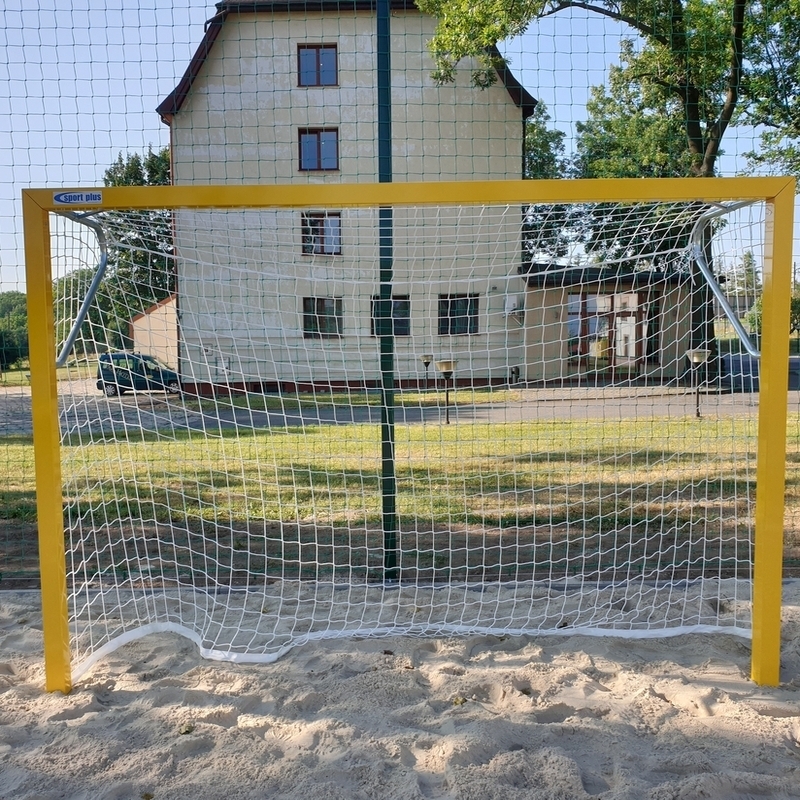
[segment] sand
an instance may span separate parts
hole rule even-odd
[[[0,799],[66,798],[70,800],[273,798],[284,800],[363,800],[367,798],[467,800],[563,798],[800,798],[800,580],[785,583],[781,687],[758,687],[749,680],[749,641],[729,634],[687,634],[672,638],[639,640],[585,637],[480,636],[429,639],[401,637],[320,642],[297,647],[273,664],[242,665],[204,661],[193,643],[175,634],[155,634],[122,647],[93,666],[68,696],[43,692],[41,614],[36,593],[0,593]]]

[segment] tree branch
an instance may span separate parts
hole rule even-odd
[[[710,158],[716,158],[722,138],[731,120],[738,102],[743,72],[743,42],[745,11],[748,0],[734,0],[732,12],[730,69],[728,75],[726,96],[718,119],[709,129],[704,161]],[[713,174],[713,169],[704,174]]]
[[[645,35],[665,46],[669,44],[669,39],[658,33],[656,29],[635,18],[607,8],[578,0],[557,0],[550,10],[540,13],[538,18],[544,18],[555,14],[567,8],[578,8],[602,15],[626,24]]]

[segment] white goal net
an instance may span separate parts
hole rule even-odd
[[[70,627],[75,676],[119,644],[153,631],[173,630],[193,639],[207,656],[238,661],[266,661],[309,639],[394,634],[529,633],[649,636],[718,629],[749,635],[758,373],[739,328],[757,333],[765,206],[761,202],[722,210],[704,203],[606,204],[147,211],[52,216],[56,328],[69,380],[59,383]],[[93,279],[97,287],[83,322],[71,331]],[[714,276],[727,305],[716,296],[698,263]]]

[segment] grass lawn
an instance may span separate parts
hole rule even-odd
[[[26,364],[23,366],[0,371],[0,387],[26,386],[30,385],[29,368]]]
[[[693,574],[708,569],[735,574],[751,561],[755,418],[606,420],[396,426],[396,505],[402,566],[409,574],[511,576],[548,571],[599,575],[624,563],[641,572]],[[156,558],[175,574],[193,573],[202,561],[230,580],[261,574],[304,575],[334,574],[339,569],[379,570],[383,558],[380,426],[363,424],[206,435],[190,432],[107,439],[80,446],[65,445],[62,452],[69,520],[82,517],[80,546],[99,550],[95,569],[127,569],[131,553]],[[4,439],[9,470],[4,492],[5,518],[23,521],[35,518],[30,438]],[[800,556],[800,486],[794,466],[800,458],[796,414],[790,424],[786,557]]]
[[[87,379],[95,376],[98,362],[94,359],[70,362],[66,366],[56,369],[57,381]],[[30,367],[25,361],[22,365],[5,371],[0,371],[0,387],[30,386]]]

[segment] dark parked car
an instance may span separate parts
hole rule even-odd
[[[720,380],[722,387],[733,392],[759,392],[759,360],[748,354],[727,354],[720,357]],[[789,358],[788,373],[788,390],[800,390],[800,357],[794,356]]]
[[[108,396],[120,395],[129,390],[152,390],[176,393],[180,392],[180,381],[177,373],[151,356],[138,353],[124,352],[101,353],[98,363],[97,387]]]

